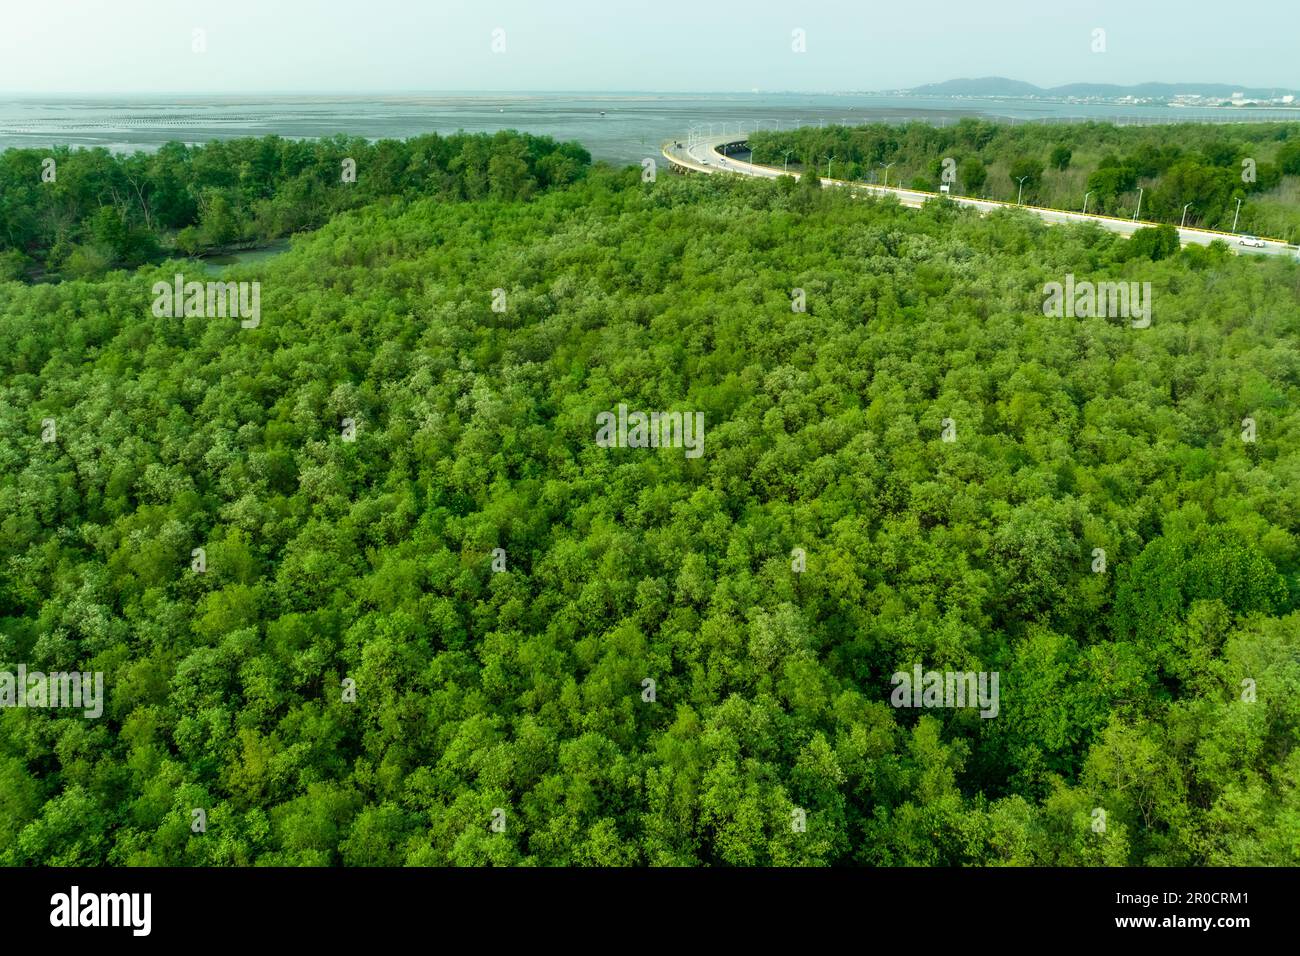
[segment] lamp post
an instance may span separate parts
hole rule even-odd
[[[1182,228],[1185,224],[1186,215],[1188,208],[1194,203],[1190,202],[1183,207],[1182,218],[1180,222],[1180,228]]]
[[[1139,198],[1136,211],[1132,220],[1136,222],[1140,215],[1140,211],[1144,192],[1143,187],[1139,187]]]
[[[884,179],[883,188],[888,188],[888,172],[891,167],[896,164],[896,161],[888,164],[880,163],[876,164],[884,169]]]
[[[1085,198],[1082,213],[1086,215],[1088,200],[1091,191],[1085,192]]]
[[[1236,232],[1242,199],[1238,197],[1236,211],[1234,215],[1234,220],[1232,230],[1234,233]]]
[[[822,157],[827,160],[828,164],[827,179],[831,179],[831,170],[833,162],[834,157],[833,155],[830,155]]]
[[[783,153],[784,162],[783,165],[783,171],[788,171],[788,158],[792,151],[790,150],[785,150]]]
[[[1017,205],[1020,205],[1023,192],[1023,182],[1031,176],[1027,175],[1018,179],[1019,185]]]

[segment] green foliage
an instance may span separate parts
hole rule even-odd
[[[1088,190],[1096,197],[1097,205],[1092,208],[1103,210],[1114,209],[1114,199],[1137,188],[1138,174],[1132,167],[1116,165],[1100,167],[1088,176],[1086,185]]]
[[[1144,257],[1155,261],[1179,255],[1180,241],[1177,228],[1169,224],[1141,228],[1136,230],[1130,239],[1126,252],[1126,258],[1139,258]]]
[[[802,182],[663,176],[653,185],[524,139],[469,138],[375,148],[359,169],[381,196],[334,218],[276,258],[231,274],[263,284],[263,322],[153,316],[151,286],[176,272],[175,261],[54,284],[0,282],[0,668],[103,670],[108,694],[102,719],[46,709],[0,709],[0,862],[9,865],[1147,865],[1294,863],[1300,825],[1300,590],[1299,268],[1293,262],[1169,247],[1167,229],[1125,240],[1091,227],[1047,226],[1016,209],[987,216],[939,201],[918,211]],[[316,147],[266,142],[234,166],[205,151],[166,148],[150,213],[214,239],[257,222],[302,222],[261,171]],[[1070,273],[1151,282],[1153,325],[1042,314],[1042,284]],[[914,666],[1001,674],[1001,713],[989,720],[968,709],[899,710],[889,706],[890,675]],[[595,414],[617,407],[703,411],[705,454],[596,446]],[[131,248],[131,220],[97,215],[65,257],[93,273],[86,243]],[[965,120],[954,132],[970,151],[988,148],[997,132]],[[192,809],[207,809],[207,833],[191,831]],[[1239,438],[1244,416],[1259,422],[1254,443]],[[40,441],[42,419],[57,421],[58,441]],[[359,423],[355,443],[340,438],[344,416]],[[206,548],[207,572],[190,570],[196,547]]]
[[[1277,165],[1283,173],[1290,175],[1300,175],[1300,139],[1286,142],[1278,151],[1277,158]]]
[[[966,186],[966,191],[972,194],[979,194],[981,190],[987,181],[987,171],[983,163],[977,158],[972,156],[962,160],[958,168],[959,182]]]
[[[1223,231],[1239,230],[1295,242],[1300,241],[1300,209],[1294,177],[1300,176],[1300,123],[1233,124],[1230,138],[1217,126],[1202,123],[1125,128],[1098,122],[1063,124],[1011,124],[965,118],[954,125],[938,127],[923,123],[815,127],[753,133],[749,139],[757,162],[779,166],[786,150],[798,157],[833,155],[846,180],[871,178],[883,163],[893,163],[890,182],[934,181],[944,158],[958,162],[957,193],[1015,202],[1023,175],[1025,192],[1037,205],[1078,211],[1089,192],[1088,211],[1131,218],[1138,210],[1140,187],[1142,218],[1160,223],[1181,223],[1184,203],[1191,203],[1186,224]]]
[[[446,200],[478,199],[488,195],[505,200],[524,199],[542,190],[579,181],[590,164],[590,155],[579,145],[510,131],[493,134],[426,135],[403,141],[335,137],[316,141],[292,141],[273,136],[214,142],[196,146],[168,142],[154,154],[114,155],[103,149],[8,150],[0,154],[0,256],[30,257],[72,277],[91,277],[115,267],[131,268],[158,260],[166,252],[190,255],[262,243],[320,225],[337,212],[388,199],[434,196]],[[0,280],[18,276],[14,258],[0,260]],[[53,182],[41,179],[47,153],[55,162]],[[344,162],[355,163],[355,182],[345,176]]]
[[[1016,183],[1018,187],[1023,184],[1024,190],[1031,191],[1037,187],[1044,171],[1044,166],[1041,161],[1033,158],[1021,158],[1016,160],[1011,164],[1008,175],[1012,181]]]

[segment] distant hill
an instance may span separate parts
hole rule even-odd
[[[956,79],[934,84],[930,84],[904,91],[909,93],[923,95],[978,96],[1042,96],[1046,94],[1045,90],[1030,83],[999,77],[986,77],[971,79]]]
[[[1001,77],[955,79],[913,88],[904,92],[918,95],[1041,97],[1059,98],[1066,97],[1088,97],[1117,98],[1126,96],[1166,98],[1181,94],[1192,94],[1210,97],[1229,97],[1236,93],[1242,93],[1248,98],[1269,98],[1297,91],[1281,88],[1255,88],[1229,84],[1196,82],[1182,83],[1146,83],[1131,85],[1088,83],[1076,83],[1048,88],[1040,87],[1030,83]]]

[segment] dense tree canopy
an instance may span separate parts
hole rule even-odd
[[[1196,124],[1124,127],[1103,123],[1010,124],[964,118],[950,127],[926,124],[809,127],[778,132],[758,130],[749,137],[755,161],[779,167],[788,156],[791,168],[825,168],[824,156],[834,156],[836,178],[875,181],[886,163],[893,167],[890,181],[936,192],[946,159],[952,160],[958,173],[952,192],[1015,202],[1024,178],[1023,201],[1054,208],[1081,209],[1087,196],[1088,211],[1130,217],[1139,212],[1144,220],[1180,224],[1185,203],[1191,203],[1186,224],[1225,231],[1233,228],[1300,243],[1300,204],[1296,200],[1297,178],[1300,174],[1300,123]]]
[[[42,269],[78,276],[96,275],[116,266],[132,267],[160,259],[164,252],[191,254],[274,239],[323,224],[333,213],[393,197],[435,196],[441,199],[526,198],[538,190],[577,181],[590,163],[590,155],[578,145],[510,131],[493,134],[426,135],[408,140],[369,141],[341,136],[315,141],[287,140],[277,136],[220,141],[194,146],[168,142],[155,153],[110,154],[106,149],[9,150],[0,153],[0,281]]]
[[[42,709],[0,709],[0,862],[8,864],[914,864],[1294,864],[1300,844],[1300,615],[1296,614],[1300,519],[1300,270],[1293,262],[1234,257],[1225,246],[1174,251],[1008,211],[985,218],[942,201],[917,210],[779,183],[595,169],[579,183],[525,197],[541,163],[487,160],[456,174],[468,203],[376,186],[392,198],[342,213],[277,257],[227,274],[262,286],[262,322],[154,316],[150,288],[188,266],[178,260],[61,284],[0,284],[0,668],[103,670],[108,694],[102,719]],[[1000,713],[891,707],[890,675],[916,666],[1001,674]],[[597,445],[595,415],[619,406],[704,413],[704,453]],[[1045,316],[1043,287],[1066,276],[1152,283],[1153,322]],[[149,207],[173,226],[195,214],[187,173]],[[214,183],[238,224],[267,197],[241,194],[238,181]],[[211,147],[132,162],[201,163]]]

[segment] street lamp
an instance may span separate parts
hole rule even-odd
[[[1232,230],[1232,232],[1236,232],[1242,199],[1238,197],[1236,211],[1234,215],[1234,220]]]
[[[832,153],[832,155],[822,157],[828,161],[828,165],[827,178],[831,180],[831,169],[834,157]]]
[[[1085,196],[1082,213],[1086,215],[1088,200],[1091,191],[1088,191]]]
[[[1021,199],[1023,192],[1023,182],[1031,176],[1027,175],[1018,179],[1019,185],[1017,205],[1021,205]]]
[[[783,153],[784,160],[783,167],[783,171],[788,171],[788,158],[792,151],[793,150],[785,150]]]
[[[1180,222],[1180,228],[1182,228],[1185,224],[1187,209],[1194,203],[1190,202],[1183,207],[1182,218]]]
[[[1143,195],[1143,187],[1139,187],[1139,198],[1136,211],[1132,220],[1136,222],[1140,216],[1140,212]]]
[[[888,164],[878,163],[877,165],[882,167],[885,170],[884,175],[884,181],[883,188],[888,188],[888,172],[891,167],[896,164],[896,161]]]

